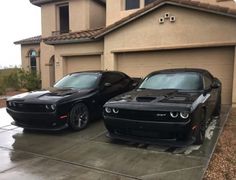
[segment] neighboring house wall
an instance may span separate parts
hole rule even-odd
[[[29,54],[31,50],[33,50],[37,52],[39,54],[37,54],[36,58],[37,72],[40,72],[40,57],[38,55],[40,55],[39,50],[40,48],[39,44],[37,45],[22,45],[21,48],[21,54],[22,68],[27,71],[30,71],[31,70],[30,65],[30,59]]]
[[[115,70],[113,69],[124,70],[124,69],[118,67],[118,62],[122,55],[126,57],[126,62],[140,55],[132,56],[128,55],[129,52],[157,52],[156,56],[158,59],[158,52],[162,54],[164,50],[171,49],[180,49],[205,47],[204,48],[216,46],[231,46],[226,50],[227,52],[217,63],[222,63],[217,65],[218,70],[212,71],[211,67],[206,65],[207,63],[201,66],[194,66],[197,67],[202,67],[210,70],[214,75],[219,76],[224,81],[223,84],[224,103],[231,103],[231,99],[235,100],[235,97],[232,98],[232,85],[236,80],[236,73],[233,68],[234,62],[234,47],[236,40],[236,23],[235,19],[223,16],[175,6],[166,5],[153,12],[148,14],[141,18],[109,34],[105,37],[104,56],[105,69]],[[198,53],[194,53],[183,56],[181,55],[174,57],[173,62],[168,61],[164,67],[162,62],[159,66],[157,64],[153,63],[151,70],[177,67],[174,62],[177,59],[181,60],[181,58],[198,60],[199,57],[205,58]],[[143,57],[143,63],[142,72],[136,68],[132,71],[128,72],[131,76],[138,72],[142,76],[146,76],[145,63],[149,59],[153,59],[154,55],[150,53]],[[172,23],[166,19],[164,24],[159,24],[159,18],[164,16],[166,12],[176,17],[176,21]],[[179,61],[178,67],[194,67],[188,65],[183,61]],[[167,52],[163,58],[168,58],[168,53]],[[216,51],[218,55],[222,55],[220,51]],[[189,64],[195,64],[194,60]],[[203,60],[207,62],[207,58]],[[211,61],[212,62],[208,64],[215,63]]]

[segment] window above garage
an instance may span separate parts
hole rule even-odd
[[[69,31],[69,7],[68,3],[60,5],[58,7],[58,29],[61,35],[62,32],[63,33],[68,33]]]
[[[140,0],[125,0],[125,10],[137,9],[140,8]]]

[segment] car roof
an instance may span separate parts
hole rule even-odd
[[[151,74],[157,74],[168,73],[172,73],[187,72],[191,72],[203,74],[208,73],[210,74],[207,70],[198,68],[177,68],[173,69],[166,69],[152,72]]]
[[[124,73],[117,71],[109,71],[105,70],[107,71],[103,70],[93,70],[89,71],[81,71],[77,72],[69,73],[70,75],[73,74],[86,73],[92,73],[103,74],[108,72],[119,73],[124,74]]]

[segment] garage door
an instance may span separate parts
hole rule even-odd
[[[117,54],[117,66],[118,70],[126,73],[133,77],[143,77],[153,71],[158,70],[170,68],[201,68],[209,70],[213,75],[217,77],[221,80],[223,85],[222,98],[222,104],[232,104],[232,90],[233,74],[234,52],[234,47],[219,47],[217,48],[206,48],[178,50],[171,50],[146,52],[142,52],[122,53]]]
[[[66,57],[65,60],[65,72],[66,74],[74,72],[82,71],[93,70],[101,70],[101,56],[95,55],[92,55],[88,56],[80,56]]]

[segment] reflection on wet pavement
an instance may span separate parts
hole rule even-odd
[[[91,124],[88,129],[80,132],[72,132],[67,130],[57,133],[30,131],[25,131],[21,128],[16,127],[11,125],[12,119],[6,112],[5,108],[0,109],[0,179],[12,179],[16,178],[33,179],[106,179],[162,179],[201,179],[214,146],[217,140],[219,134],[225,122],[230,107],[225,106],[222,110],[222,114],[220,119],[214,119],[207,129],[205,143],[201,146],[191,146],[179,148],[174,147],[131,143],[133,142],[112,141],[105,136],[106,132],[102,121],[97,121]]]

